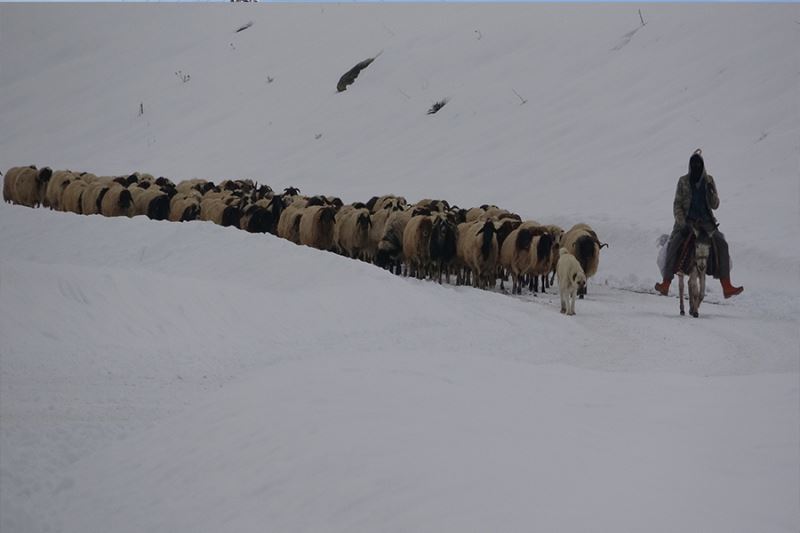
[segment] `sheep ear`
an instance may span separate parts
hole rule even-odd
[[[578,274],[576,273],[578,272],[574,272],[572,278],[573,276],[573,281],[577,281]]]

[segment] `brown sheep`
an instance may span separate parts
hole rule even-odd
[[[372,223],[369,210],[365,208],[357,208],[350,206],[344,206],[336,216],[336,223],[334,233],[334,241],[337,248],[342,254],[352,258],[362,258],[364,252],[368,245],[369,237]]]
[[[101,200],[100,205],[100,213],[105,216],[110,217],[124,216],[131,217],[135,215],[135,207],[132,195],[130,190],[117,183],[113,183],[109,188]]]
[[[335,219],[335,206],[311,206],[304,209],[299,226],[299,240],[301,244],[322,250],[329,250],[333,247]]]
[[[403,245],[402,249],[406,264],[406,268],[405,275],[415,276],[419,279],[423,279],[430,262],[430,244],[433,227],[433,217],[424,215],[417,215],[411,217],[405,227],[402,237],[402,241]]]

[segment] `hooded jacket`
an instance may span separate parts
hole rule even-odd
[[[691,205],[692,195],[692,187],[690,178],[691,170],[685,175],[680,177],[678,182],[673,205],[673,211],[675,222],[674,229],[682,228],[686,223],[686,219]],[[708,211],[711,215],[712,220],[716,225],[717,221],[711,212],[719,207],[719,199],[715,183],[713,177],[706,173],[705,165],[703,165],[703,170],[696,187],[705,187],[705,195]]]

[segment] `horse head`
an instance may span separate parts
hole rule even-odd
[[[710,253],[712,242],[712,237],[716,230],[712,228],[709,232],[708,228],[698,224],[693,224],[692,229],[695,239],[695,244],[694,257],[697,269],[700,273],[705,274],[707,267],[707,263]]]

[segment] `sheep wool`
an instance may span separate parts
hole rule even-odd
[[[301,244],[323,250],[328,250],[332,248],[334,236],[335,214],[335,209],[331,206],[311,206],[304,209],[299,225],[299,240]]]

